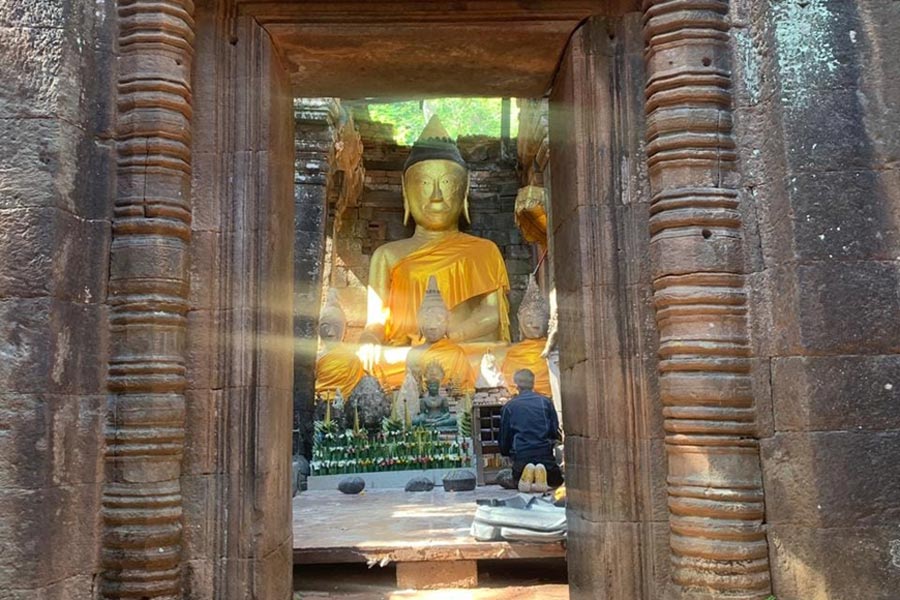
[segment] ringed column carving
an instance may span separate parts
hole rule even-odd
[[[645,0],[647,149],[652,198],[650,224],[655,306],[660,337],[660,391],[664,409],[668,470],[667,484],[670,527],[673,593],[678,598],[766,599],[771,590],[755,403],[751,383],[751,352],[748,330],[736,144],[733,135],[728,0]]]
[[[190,0],[119,0],[117,107],[117,190],[114,212],[109,289],[111,348],[108,377],[109,402],[105,479],[102,502],[104,527],[101,557],[103,598],[181,598],[182,502],[180,480],[185,431],[185,340],[188,305],[188,254],[190,238],[191,140],[191,65],[194,33],[193,4]]]

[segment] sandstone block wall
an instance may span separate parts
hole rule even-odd
[[[559,348],[566,444],[569,538],[569,578],[571,598],[652,599],[662,598],[669,572],[668,529],[665,486],[666,469],[662,417],[656,370],[658,341],[652,303],[649,264],[649,195],[643,137],[643,97],[644,75],[640,14],[632,14],[620,19],[591,19],[574,33],[550,97],[550,254],[553,259],[559,309]]]
[[[0,589],[10,598],[88,598],[93,596],[98,557],[109,328],[106,305],[114,163],[113,151],[116,17],[113,1],[7,2],[0,5],[0,59],[4,73],[0,96],[0,284],[0,516]]]
[[[194,160],[191,277],[191,309],[188,315],[188,346],[187,435],[182,482],[184,509],[184,595],[185,599],[287,598],[291,588],[291,499],[290,470],[293,352],[294,124],[292,99],[283,65],[265,31],[251,19],[227,20],[223,4],[211,0],[197,4],[196,72],[194,92]]]
[[[311,456],[312,431],[314,403],[315,363],[317,349],[318,309],[322,302],[325,248],[325,230],[327,215],[326,181],[330,167],[328,162],[329,152],[334,140],[334,121],[338,105],[333,99],[296,99],[295,104],[294,211],[294,345],[295,349],[293,390],[294,406],[294,436],[292,454]]]
[[[733,47],[736,70],[736,120],[744,177],[751,318],[762,434],[762,461],[774,593],[780,599],[894,598],[900,583],[900,327],[900,67],[900,5],[895,2],[758,2],[732,1]]]

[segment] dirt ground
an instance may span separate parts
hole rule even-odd
[[[392,566],[368,568],[364,565],[350,564],[295,567],[294,576],[295,600],[530,600],[569,600],[565,561],[561,559],[530,560],[480,561],[479,566],[479,587],[475,589],[453,589],[430,591],[396,590],[396,570]]]

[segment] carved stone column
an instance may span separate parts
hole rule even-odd
[[[655,304],[660,335],[660,390],[664,409],[668,466],[668,498],[674,595],[686,598],[719,598],[764,599],[771,593],[755,404],[751,386],[751,350],[749,345],[737,160],[732,129],[731,75],[727,0],[645,0],[645,34],[647,42],[647,151],[652,193],[650,225]]]
[[[182,499],[179,480],[184,441],[185,340],[191,208],[191,67],[193,36],[193,3],[189,0],[119,0],[119,52],[117,140],[117,193],[114,214],[109,289],[111,344],[108,385],[110,400],[107,430],[106,477],[103,495],[102,598],[181,598]]]

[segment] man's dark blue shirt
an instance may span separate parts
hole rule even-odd
[[[552,457],[553,447],[559,437],[559,425],[556,411],[550,399],[530,390],[521,393],[506,404],[501,411],[500,451],[502,455],[509,456],[516,460],[529,459],[539,460]]]

